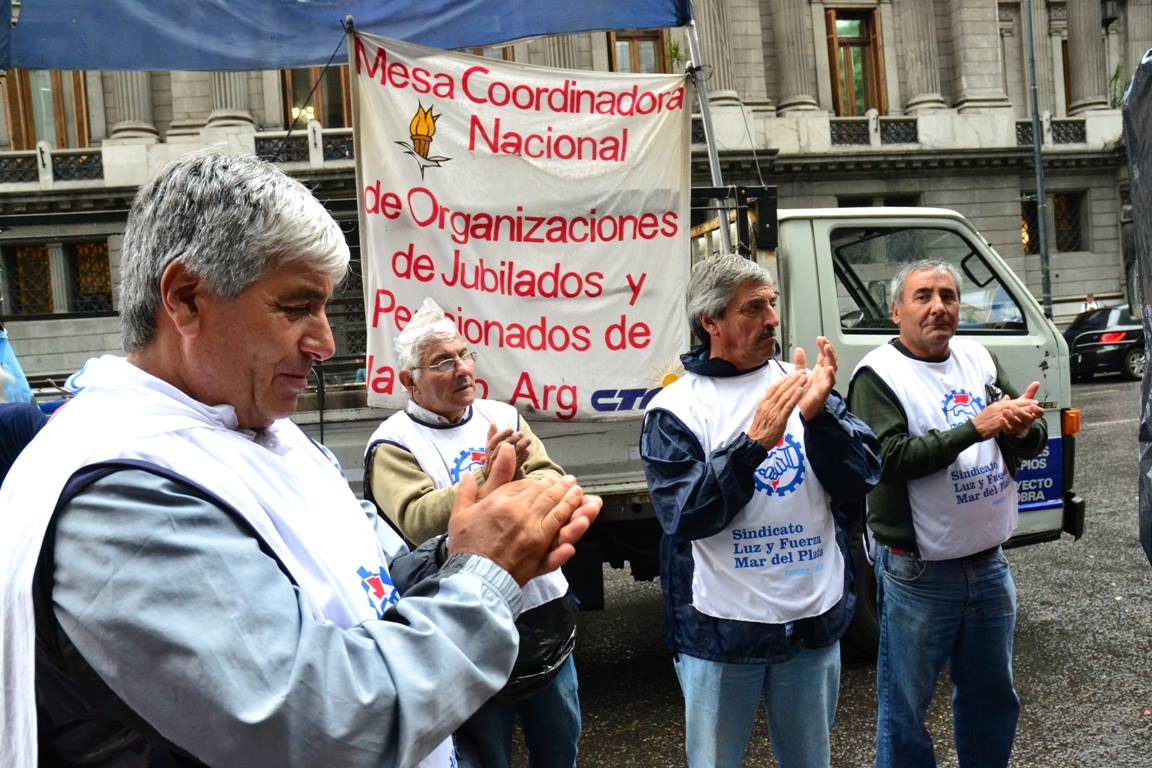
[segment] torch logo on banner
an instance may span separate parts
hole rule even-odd
[[[430,155],[432,141],[437,129],[436,123],[442,115],[433,113],[432,105],[425,109],[421,102],[409,125],[411,144],[403,141],[394,142],[406,149],[405,154],[411,155],[417,163],[423,181],[426,167],[440,167],[442,163],[452,159],[447,157]]]

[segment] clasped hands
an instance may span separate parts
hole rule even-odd
[[[999,400],[988,404],[977,416],[972,419],[972,423],[983,439],[988,439],[1002,433],[1015,437],[1024,437],[1036,419],[1043,416],[1044,410],[1035,399],[1040,383],[1034,380],[1028,385],[1023,394],[1016,398],[1009,398],[1006,394]]]
[[[588,529],[601,509],[602,501],[598,496],[585,494],[571,475],[549,480],[524,478],[518,448],[506,440],[496,444],[482,489],[471,473],[465,473],[458,487],[448,526],[448,554],[471,553],[488,558],[506,570],[522,586],[532,578],[560,567],[575,554],[575,544]]]
[[[515,452],[515,469],[513,479],[522,479],[525,475],[523,467],[527,459],[531,441],[523,432],[509,428],[498,429],[494,422],[489,422],[486,444],[485,462],[482,471],[486,480],[490,475],[492,470],[492,464],[497,456],[499,445],[508,444],[512,446]]]
[[[793,357],[794,371],[771,385],[760,401],[745,434],[768,450],[774,448],[783,436],[789,416],[797,406],[805,420],[815,419],[824,408],[828,395],[835,386],[838,361],[835,349],[827,337],[819,336],[816,340],[818,351],[816,362],[811,371],[807,367],[807,354],[802,347],[796,347]]]

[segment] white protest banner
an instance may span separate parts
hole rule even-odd
[[[558,70],[450,53],[357,33],[352,47],[362,258],[367,315],[367,382],[369,406],[404,407],[407,397],[396,372],[393,344],[397,333],[428,296],[444,309],[477,356],[477,396],[507,401],[538,418],[599,419],[636,415],[653,393],[680,370],[678,357],[689,341],[682,300],[689,267],[689,93],[685,77]]]

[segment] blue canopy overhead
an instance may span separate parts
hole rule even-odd
[[[343,19],[351,15],[358,30],[444,49],[491,45],[527,37],[595,30],[685,26],[690,17],[690,0],[427,0],[28,0],[22,3],[16,28],[9,28],[10,0],[0,0],[0,68],[106,70],[242,70],[316,66],[327,63],[343,37]]]

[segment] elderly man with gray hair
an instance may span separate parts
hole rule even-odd
[[[334,354],[325,306],[348,267],[349,251],[339,226],[307,189],[264,161],[209,151],[176,161],[137,193],[124,233],[121,315],[127,357],[106,356],[87,363],[83,390],[56,414],[17,461],[0,494],[0,527],[0,764],[8,768],[79,765],[272,766],[415,766],[450,768],[454,763],[450,733],[505,683],[515,657],[522,582],[560,567],[600,506],[570,481],[512,481],[516,456],[506,448],[492,465],[492,487],[479,490],[469,478],[457,497],[445,563],[424,580],[401,586],[391,568],[419,571],[400,539],[356,500],[334,460],[289,420],[314,365]]]
[[[385,420],[370,439],[365,452],[365,495],[376,503],[382,515],[413,542],[448,532],[461,481],[471,477],[484,489],[493,482],[493,462],[502,444],[515,448],[515,477],[554,479],[564,474],[513,406],[476,396],[476,354],[433,300],[427,299],[396,338],[395,347],[400,381],[410,395],[408,407]],[[572,652],[575,643],[576,607],[563,575],[558,571],[535,578],[524,586],[524,610],[517,622],[522,646],[509,684],[455,733],[462,768],[509,768],[511,757],[514,719],[520,719],[531,768],[573,768],[581,725],[576,672]]]
[[[1012,534],[1018,519],[1015,474],[1022,460],[1038,455],[1048,443],[1042,408],[1035,399],[1040,383],[1032,382],[1019,396],[991,354],[976,339],[956,337],[961,307],[961,277],[951,262],[919,261],[906,264],[892,281],[892,316],[900,335],[868,353],[852,374],[849,396],[853,409],[873,428],[882,445],[882,480],[868,497],[869,528],[876,545],[874,554],[881,630],[877,666],[877,768],[932,768],[937,762],[925,720],[939,674],[947,664],[953,686],[952,705],[957,755],[962,767],[997,768],[1009,764],[1019,713],[1019,701],[1013,685],[1012,652],[1016,607],[1015,586],[1001,546]]]
[[[827,768],[830,760],[829,734],[837,707],[840,666],[839,641],[852,619],[855,599],[846,532],[863,513],[863,498],[879,477],[878,446],[869,428],[849,413],[834,389],[837,367],[836,352],[825,337],[817,337],[817,361],[809,371],[805,351],[797,346],[791,365],[777,361],[777,293],[766,269],[735,255],[708,258],[694,267],[687,290],[687,318],[702,346],[680,357],[687,373],[655,395],[646,411],[640,443],[651,499],[665,535],[661,545],[661,574],[667,635],[685,702],[687,756],[690,768],[739,768],[760,700],[764,700],[772,746],[782,768]]]

